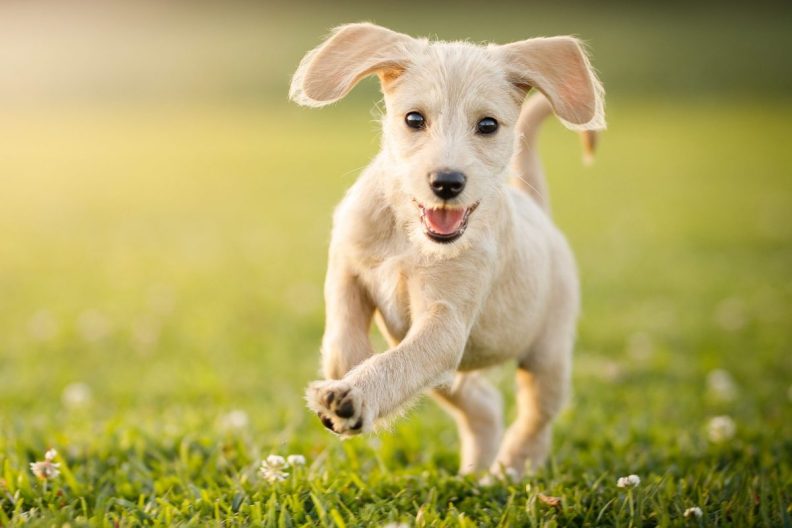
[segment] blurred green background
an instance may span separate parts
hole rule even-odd
[[[89,463],[140,434],[153,451],[190,439],[211,445],[225,434],[228,412],[242,410],[247,434],[239,469],[269,452],[290,447],[315,459],[328,453],[339,464],[357,448],[363,451],[360,471],[408,472],[414,467],[455,472],[455,430],[433,405],[422,405],[382,439],[376,457],[361,439],[342,449],[302,406],[303,387],[316,376],[323,315],[321,292],[332,208],[378,148],[376,83],[369,79],[340,104],[321,110],[300,109],[286,100],[290,76],[303,54],[339,23],[368,20],[414,35],[499,42],[569,33],[586,39],[607,91],[608,125],[595,166],[582,168],[577,137],[553,122],[542,135],[542,153],[549,177],[555,218],[576,251],[583,282],[583,312],[576,355],[575,396],[557,427],[556,454],[561,474],[684,471],[686,461],[714,456],[727,497],[752,497],[754,483],[727,478],[755,471],[770,476],[772,522],[789,510],[792,439],[792,151],[788,137],[792,113],[792,10],[779,4],[740,5],[665,3],[638,7],[632,3],[485,4],[53,2],[11,0],[0,3],[0,463],[20,472],[49,445],[67,450],[76,475],[100,490],[106,470]],[[706,422],[715,415],[730,415],[738,425],[731,451],[710,452]],[[712,371],[729,378],[731,396],[720,394]],[[509,393],[510,370],[492,373]],[[134,503],[142,490],[113,491]],[[657,510],[669,511],[670,497]]]

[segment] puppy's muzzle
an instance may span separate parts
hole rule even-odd
[[[464,189],[466,182],[466,178],[464,174],[458,171],[446,170],[437,170],[429,173],[429,185],[435,195],[442,200],[449,200],[454,198],[461,194]]]

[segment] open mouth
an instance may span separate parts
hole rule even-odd
[[[460,207],[443,206],[431,208],[425,206],[414,200],[421,213],[421,220],[425,233],[431,240],[441,243],[449,243],[454,241],[461,237],[467,227],[468,218],[478,206],[479,201],[466,208]]]

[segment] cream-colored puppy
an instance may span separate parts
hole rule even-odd
[[[463,42],[432,42],[364,23],[338,27],[326,41],[305,56],[293,78],[290,95],[299,105],[323,106],[341,99],[363,78],[376,73],[380,79],[386,107],[381,151],[352,186],[335,212],[325,289],[326,325],[322,348],[324,380],[309,384],[307,402],[329,429],[344,437],[366,432],[429,388],[457,420],[462,445],[461,472],[490,469],[495,474],[522,475],[526,461],[538,466],[548,454],[551,422],[568,392],[571,359],[579,302],[579,289],[573,254],[550,218],[534,141],[538,124],[552,111],[572,130],[604,129],[603,91],[578,40],[570,37],[538,38],[502,45],[479,46]],[[508,360],[517,360],[518,418],[504,435],[500,394],[476,371]],[[373,317],[390,344],[390,350],[375,355],[368,337]],[[522,104],[532,87],[541,92]]]

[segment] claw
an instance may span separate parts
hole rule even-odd
[[[328,429],[334,432],[333,424],[330,418],[326,417],[327,416],[318,415],[320,418],[322,424]]]

